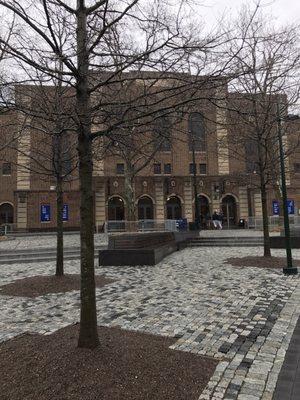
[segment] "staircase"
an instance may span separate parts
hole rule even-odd
[[[56,261],[56,248],[42,248],[40,249],[0,250],[0,265],[7,264],[17,264],[26,263],[41,262]],[[80,258],[80,249],[77,247],[70,247],[64,249],[64,260],[74,260]],[[98,258],[98,254],[99,250],[103,250],[108,247],[105,245],[99,245],[95,247],[95,258]]]
[[[245,247],[257,247],[263,246],[263,237],[248,237],[242,236],[240,237],[236,236],[231,237],[201,237],[192,239],[188,241],[187,247]]]

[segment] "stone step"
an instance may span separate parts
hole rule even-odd
[[[56,261],[56,251],[55,251],[41,252],[35,252],[19,254],[9,254],[11,255],[6,254],[6,256],[1,255],[0,260],[0,264],[5,264],[26,263],[41,262]],[[64,260],[72,260],[80,258],[80,249],[75,249],[71,251],[64,252]],[[97,258],[99,250],[103,250],[107,248],[107,246],[97,246],[95,249],[95,258]]]

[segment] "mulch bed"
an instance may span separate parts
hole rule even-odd
[[[251,256],[247,257],[240,257],[242,258],[237,257],[229,258],[224,261],[228,264],[231,264],[232,266],[243,267],[251,267],[266,268],[281,269],[286,266],[286,258],[282,257],[270,257],[254,256]],[[300,260],[293,260],[293,265],[300,267]]]
[[[81,349],[77,348],[78,325],[73,325],[62,329],[48,336],[26,334],[0,344],[0,365],[1,377],[0,382],[1,400],[8,400],[134,400],[198,400],[199,396],[213,373],[218,362],[212,359],[185,352],[172,350],[167,348],[174,343],[175,339],[127,331],[116,328],[99,327],[100,346],[93,350]]]
[[[6,285],[0,287],[0,294],[4,295],[26,297],[30,297],[32,298],[43,295],[51,293],[62,293],[74,290],[80,290],[80,274],[67,274],[61,277],[54,276],[34,276],[16,280]],[[112,279],[105,278],[104,276],[95,276],[96,287],[102,287],[106,284],[114,282]]]

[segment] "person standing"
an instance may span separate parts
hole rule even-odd
[[[212,218],[213,226],[216,230],[217,229],[219,224],[218,221],[218,213],[216,209],[213,213]]]

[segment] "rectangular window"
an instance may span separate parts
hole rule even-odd
[[[120,175],[120,174],[124,174],[124,164],[122,163],[118,163],[116,167],[116,173]]]
[[[9,176],[10,176],[12,171],[11,164],[12,163],[3,163],[2,166],[2,175]]]
[[[161,174],[161,164],[159,163],[154,163],[153,168],[154,166],[154,174]]]
[[[206,175],[207,173],[207,165],[204,163],[200,163],[199,166],[199,173],[202,175]]]
[[[164,174],[171,174],[171,164],[169,163],[165,164],[164,165]]]
[[[294,172],[296,173],[300,173],[300,163],[294,163]]]
[[[192,174],[197,173],[196,168],[196,164],[190,163],[189,166],[189,173]]]

